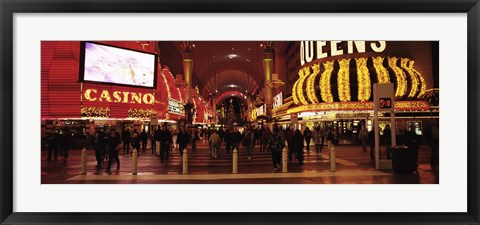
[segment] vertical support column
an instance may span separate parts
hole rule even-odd
[[[330,171],[335,173],[336,169],[335,149],[334,145],[331,145],[330,152],[330,157],[329,155],[330,163]]]
[[[390,120],[391,118],[391,146],[394,147],[396,146],[396,128],[395,117],[395,113],[392,107],[391,115]]]
[[[185,53],[183,55],[183,67],[186,85],[185,98],[185,104],[186,106],[184,110],[185,110],[185,117],[187,120],[187,122],[190,126],[192,117],[191,113],[191,109],[193,105],[191,97],[192,81],[193,62],[192,53],[192,49],[189,43],[186,43],[185,49]]]
[[[188,174],[188,153],[187,149],[184,149],[183,152],[183,169],[182,173],[184,174]]]
[[[282,151],[282,172],[284,173],[288,172],[288,162],[287,157],[288,159],[287,152],[286,148],[285,147]]]
[[[185,103],[187,103],[191,102],[191,94],[192,76],[193,64],[192,53],[190,52],[185,52],[183,55],[183,67],[186,85],[185,98]]]
[[[137,170],[138,165],[137,161],[138,157],[138,150],[136,149],[134,149],[132,153],[132,175],[137,175],[138,169]]]
[[[252,102],[251,100],[250,93],[248,93],[247,98],[247,109],[246,116],[247,121],[251,122],[251,118],[252,108],[251,109]]]
[[[379,137],[380,139],[379,131],[380,133],[379,129],[378,114],[377,110],[375,110],[374,115],[374,126],[375,144],[375,166],[378,171],[380,168],[380,142]]]
[[[233,151],[233,157],[232,168],[233,166],[232,171],[233,174],[237,174],[238,172],[238,150],[235,148]]]
[[[273,50],[270,46],[266,46],[264,56],[263,63],[265,79],[265,84],[271,81],[272,79],[273,59]],[[272,93],[272,89],[269,85],[264,85],[265,87],[265,94],[266,114],[267,118],[271,118],[272,114],[273,97]]]
[[[87,151],[85,147],[82,149],[81,156],[81,161],[82,159],[81,168],[81,175],[86,175],[87,165]]]

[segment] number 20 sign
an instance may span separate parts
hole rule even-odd
[[[392,107],[392,102],[391,98],[380,98],[379,101],[379,108],[386,109],[388,109]]]

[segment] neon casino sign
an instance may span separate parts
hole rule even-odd
[[[154,102],[154,95],[150,93],[140,93],[124,91],[115,91],[111,92],[107,90],[99,90],[90,88],[84,90],[83,96],[87,101],[98,102],[120,103],[139,104],[147,104],[152,105]]]
[[[345,54],[361,53],[370,52],[375,52],[379,53],[385,51],[386,47],[386,41],[321,41],[301,41],[300,46],[300,59],[301,65],[311,62],[316,59],[320,59],[332,56],[337,56]]]

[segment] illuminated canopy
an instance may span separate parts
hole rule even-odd
[[[394,83],[396,100],[414,100],[425,93],[426,89],[426,84],[424,78],[418,71],[413,68],[414,61],[408,58],[388,57],[376,56],[378,57],[367,57],[336,59],[329,61],[318,61],[302,66],[298,73],[300,77],[293,86],[292,95],[295,104],[307,105],[311,104],[339,102],[362,102],[373,101],[373,83]]]

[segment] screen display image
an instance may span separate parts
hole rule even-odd
[[[156,55],[145,53],[108,46],[89,42],[85,42],[83,80],[88,81],[110,83],[154,88],[155,81],[155,77]]]

